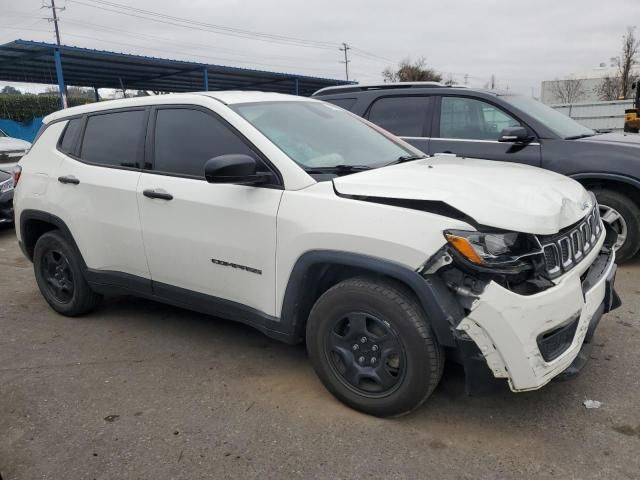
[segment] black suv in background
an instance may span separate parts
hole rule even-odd
[[[555,171],[572,177],[594,192],[600,205],[602,218],[618,232],[616,247],[618,262],[624,262],[636,254],[640,248],[640,135],[635,134],[595,132],[536,100],[521,95],[453,86],[429,82],[412,83],[391,83],[367,86],[355,85],[325,88],[315,93],[314,98],[335,104],[367,119],[404,139],[427,154],[452,153],[458,156],[523,163]]]

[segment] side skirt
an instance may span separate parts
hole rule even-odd
[[[255,328],[271,338],[291,344],[296,343],[294,336],[291,331],[287,331],[277,317],[270,316],[258,310],[236,302],[154,281],[126,273],[88,269],[85,273],[88,283],[96,292],[107,295],[131,295],[144,298],[209,315],[245,324]]]

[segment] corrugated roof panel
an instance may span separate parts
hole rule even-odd
[[[353,83],[339,80],[287,73],[258,70],[236,67],[151,57],[62,45],[60,49],[65,85],[120,89],[122,84],[129,89],[182,92],[202,90],[204,82],[204,69],[208,74],[209,90],[234,89],[264,90],[285,93],[295,93],[297,79],[299,95],[309,95],[323,87]],[[0,46],[0,80],[32,83],[57,84],[55,65],[53,54],[57,46],[49,43],[24,40],[16,40]]]

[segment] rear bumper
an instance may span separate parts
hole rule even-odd
[[[560,279],[555,286],[537,294],[526,296],[516,294],[495,283],[490,283],[474,305],[469,315],[459,323],[458,330],[472,339],[494,377],[506,379],[514,392],[538,389],[559,375],[568,376],[580,370],[588,357],[588,350],[595,331],[603,314],[618,306],[620,302],[614,288],[616,268],[613,251],[602,252],[594,248],[593,258],[585,259],[587,270],[573,272]]]

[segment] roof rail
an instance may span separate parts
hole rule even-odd
[[[335,93],[343,93],[358,92],[370,90],[392,89],[403,88],[448,88],[469,88],[465,85],[460,85],[456,84],[452,85],[447,85],[440,82],[426,81],[417,81],[415,82],[393,82],[374,84],[365,84],[334,86],[326,87],[319,90],[314,93],[313,96],[320,96]]]

